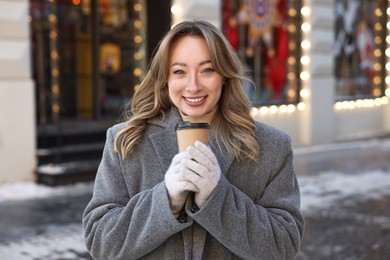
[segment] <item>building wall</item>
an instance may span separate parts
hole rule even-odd
[[[304,32],[304,38],[310,42],[310,48],[304,51],[310,58],[310,63],[302,66],[309,74],[308,79],[303,80],[304,94],[301,94],[302,104],[294,109],[287,111],[283,107],[268,108],[264,114],[262,108],[254,108],[254,118],[279,128],[289,133],[292,137],[294,146],[301,146],[321,144],[358,139],[390,135],[390,104],[370,105],[361,106],[354,109],[336,109],[335,103],[335,79],[333,75],[333,69],[334,15],[334,0],[304,0],[304,6],[309,7],[310,12],[303,19],[311,25],[311,30]],[[184,11],[178,15],[175,22],[195,18],[207,20],[220,27],[220,16],[221,12],[219,0],[207,1],[189,1],[175,0],[180,7]]]
[[[21,180],[28,180],[33,178],[33,172],[35,165],[35,122],[34,86],[31,79],[30,56],[30,46],[28,16],[28,0],[0,0],[0,183]]]
[[[182,21],[187,20],[192,20],[201,19],[206,20],[218,27],[220,27],[221,15],[221,9],[219,0],[173,0],[172,5],[176,7],[176,11],[177,13],[173,15],[172,23],[175,24]]]

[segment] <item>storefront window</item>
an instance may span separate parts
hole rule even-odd
[[[145,51],[146,47],[145,34],[145,11],[144,0],[30,0],[30,7],[32,39],[32,62],[33,74],[37,87],[38,114],[39,122],[44,123],[60,118],[96,119],[109,117],[116,118],[120,113],[121,107],[128,102],[138,84],[141,82],[146,65]]]
[[[299,11],[302,5],[300,0],[291,1],[285,0],[270,1],[268,0],[223,0],[223,31],[245,65],[249,76],[255,85],[249,83],[245,85],[247,93],[254,105],[263,105],[297,103],[299,99],[300,80],[299,75],[301,69],[299,59],[300,61],[301,51],[299,44],[301,40],[300,27],[302,19]]]
[[[128,102],[134,91],[143,78],[146,65],[146,39],[145,7],[143,1],[135,0],[128,1],[124,0],[101,0],[99,10],[102,16],[102,23],[100,29],[100,44],[99,48],[100,60],[100,69],[102,93],[101,99],[102,103],[101,108],[102,115],[118,115],[118,107]]]
[[[336,93],[337,99],[341,100],[376,97],[384,95],[385,80],[386,44],[386,32],[387,16],[386,12],[388,1],[356,0],[335,0],[335,42],[334,47],[335,63]]]

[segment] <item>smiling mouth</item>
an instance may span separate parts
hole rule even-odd
[[[195,103],[203,101],[205,99],[205,95],[204,97],[190,98],[184,97],[184,99],[192,103]]]
[[[197,107],[202,105],[206,102],[207,96],[202,96],[204,97],[196,97],[192,98],[188,97],[183,97],[184,100],[187,105],[193,107]]]

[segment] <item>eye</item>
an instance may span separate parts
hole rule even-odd
[[[215,71],[213,68],[206,68],[201,72],[206,73],[211,73]]]
[[[179,69],[175,70],[174,69],[173,74],[182,75],[186,73],[182,70]]]

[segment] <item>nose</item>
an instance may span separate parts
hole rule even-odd
[[[198,92],[201,88],[197,75],[194,73],[192,73],[189,78],[187,83],[187,87],[186,88],[188,92],[194,93]]]

